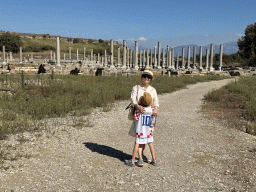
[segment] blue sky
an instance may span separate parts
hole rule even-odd
[[[237,1],[235,0],[169,0],[127,0],[129,1],[117,0],[48,0],[35,1],[29,0],[14,0],[6,1],[0,0],[0,30],[33,33],[58,35],[69,37],[100,39],[107,40],[111,39],[121,41],[126,39],[128,45],[134,45],[135,40],[139,40],[139,46],[154,48],[159,40],[164,48],[167,44],[171,47],[182,45],[195,44],[204,46],[211,43],[218,44],[235,41],[242,36],[247,25],[251,24],[256,22],[256,0]]]

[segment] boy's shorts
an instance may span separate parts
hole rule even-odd
[[[138,144],[146,144],[151,143],[155,140],[153,140],[153,136],[149,138],[141,138],[135,137],[135,142]]]

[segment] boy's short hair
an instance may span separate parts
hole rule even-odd
[[[150,94],[146,92],[145,91],[144,96],[143,95],[140,99],[140,104],[141,104],[147,107],[148,106],[150,106],[152,102],[152,98]]]

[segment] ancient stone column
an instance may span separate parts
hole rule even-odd
[[[93,57],[93,61],[96,62],[96,55],[94,53]]]
[[[179,67],[179,53],[177,53],[177,64],[176,69],[180,68]]]
[[[69,47],[69,60],[71,60],[71,47]]]
[[[79,53],[77,48],[76,57],[77,62],[79,59]]]
[[[171,66],[174,70],[175,68],[174,55],[174,48],[172,48],[171,51],[171,56],[170,54],[171,60]]]
[[[22,47],[20,47],[20,63],[22,63]]]
[[[8,52],[6,58],[6,63],[9,63],[8,54]]]
[[[209,67],[209,49],[206,49],[206,68],[205,68],[207,71],[210,70]]]
[[[118,56],[117,63],[117,67],[120,67],[120,47],[118,47]]]
[[[169,46],[167,44],[167,51],[166,56],[167,54],[166,65],[167,69],[169,66]]]
[[[104,67],[108,66],[107,65],[107,56],[106,51],[105,49],[104,62]]]
[[[190,47],[188,47],[187,60],[187,64],[188,62],[187,67],[189,70],[190,66]]]
[[[168,69],[171,69],[172,67],[172,62],[171,61],[172,57],[171,59],[172,51],[167,51],[167,55],[168,61],[167,60],[168,67],[167,65]]]
[[[220,57],[219,70],[222,71],[222,65],[223,67],[222,63],[223,49],[223,45],[220,45],[220,55],[219,53]]]
[[[5,46],[3,46],[3,65],[7,64],[6,63],[5,56]]]
[[[149,64],[149,50],[147,50],[146,55],[146,67],[144,68],[149,69],[150,69]]]
[[[57,58],[56,65],[59,66],[60,66],[60,50],[59,37],[57,37],[56,42],[56,48]]]
[[[110,43],[110,65],[111,63],[110,67],[111,69],[115,68],[114,63],[114,48],[113,41],[111,38]]]
[[[12,62],[13,61],[12,52],[10,52],[10,62]]]
[[[211,44],[210,53],[210,66],[209,70],[212,71],[214,71],[213,64],[213,44]]]
[[[89,60],[93,61],[94,57],[93,59],[93,49],[91,49],[91,59]]]
[[[132,55],[133,57],[133,52],[134,51],[130,50],[130,68],[133,68],[133,62]]]
[[[33,53],[31,53],[31,62],[33,62]]]
[[[55,52],[53,52],[53,59],[55,63],[56,61],[56,59]]]
[[[86,48],[84,46],[84,53],[83,60],[87,59],[86,58]]]
[[[160,63],[161,49],[160,51],[161,47],[161,44],[162,43],[158,42],[158,59],[157,64],[158,62],[157,67],[159,69],[161,69]]]
[[[154,68],[158,67],[157,66],[156,57],[156,45],[154,48]]]
[[[152,49],[150,49],[150,68],[153,68],[152,63]]]
[[[125,69],[126,67],[126,40],[123,40],[123,63],[122,68]]]
[[[135,53],[134,58],[135,61],[134,62],[134,69],[137,70],[138,70],[139,66],[138,65],[138,41],[135,41],[135,51],[134,55]]]
[[[140,50],[140,68],[143,68],[142,61],[142,50]]]
[[[133,52],[133,68],[135,65],[135,49]]]
[[[185,63],[184,60],[185,62],[184,56],[185,58],[184,53],[184,48],[182,48],[182,64],[181,68],[184,69],[185,67]]]
[[[145,54],[145,50],[143,50],[143,58],[142,67],[143,69],[146,65]]]
[[[98,53],[97,63],[100,63],[100,53]]]
[[[202,46],[200,46],[200,50],[199,55],[200,59],[199,64],[199,69],[202,70],[203,69],[202,64]]]
[[[65,54],[64,52],[63,60],[65,61]]]
[[[129,53],[130,52],[128,46],[127,49],[127,69],[131,68],[130,67],[130,63],[129,58],[130,60]]]
[[[196,47],[194,47],[193,52],[193,68],[196,69]]]
[[[53,60],[52,57],[52,50],[50,50],[50,60],[52,61]]]
[[[163,60],[162,63],[162,68],[165,68],[165,51],[163,47],[162,50],[163,55],[162,60]]]

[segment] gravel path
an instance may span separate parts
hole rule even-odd
[[[45,122],[47,130],[43,131],[43,135],[39,137],[31,133],[25,133],[23,139],[30,140],[21,144],[16,141],[18,136],[12,136],[1,144],[18,151],[25,156],[30,154],[31,158],[21,157],[16,161],[5,162],[14,167],[0,172],[0,191],[120,191],[204,191],[256,191],[256,137],[244,133],[224,126],[220,123],[210,119],[200,112],[203,95],[215,88],[220,88],[231,80],[225,80],[201,83],[190,85],[185,89],[169,94],[159,95],[160,107],[154,137],[154,144],[159,165],[155,167],[149,164],[144,164],[144,167],[127,167],[124,163],[125,159],[130,159],[135,139],[127,135],[131,123],[127,118],[127,113],[124,109],[130,101],[123,101],[116,103],[113,109],[108,112],[103,112],[99,109],[89,116],[89,120],[94,123],[94,127],[76,126],[71,126],[83,121],[70,116],[65,118],[52,119]],[[148,146],[145,153],[150,157]]]

